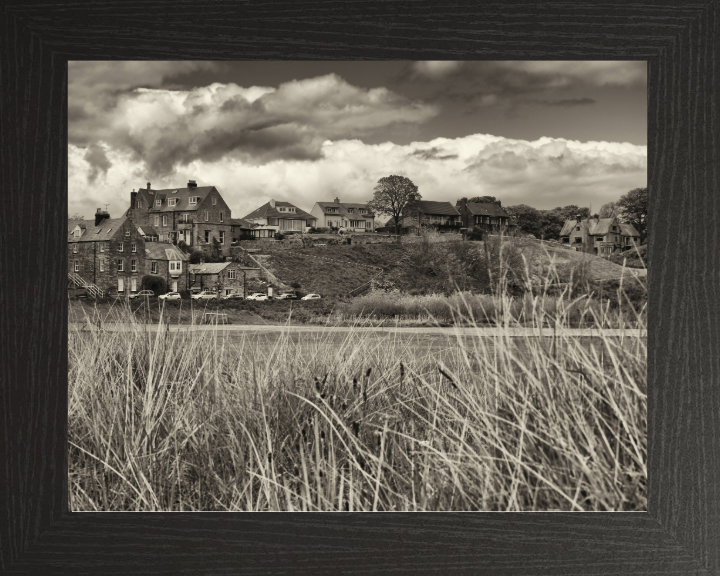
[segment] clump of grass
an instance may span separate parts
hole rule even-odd
[[[499,326],[494,336],[451,334],[441,351],[424,347],[422,341],[383,337],[355,329],[341,335],[328,327],[297,339],[287,330],[271,345],[246,337],[232,337],[211,325],[171,333],[160,320],[156,326],[142,324],[130,315],[115,318],[126,323],[126,331],[107,331],[90,318],[84,328],[69,331],[69,503],[72,510],[646,510],[647,498],[647,418],[646,343],[641,337],[600,335],[590,340],[567,333],[576,304],[556,305],[553,321],[558,330],[555,337],[510,336],[518,314],[539,329],[549,316],[538,296],[519,301],[501,295],[492,301]],[[456,324],[473,325],[477,320],[465,294],[451,304],[423,301],[426,309],[449,309]],[[579,307],[597,323],[600,310]],[[637,327],[644,328],[644,316],[636,314]]]

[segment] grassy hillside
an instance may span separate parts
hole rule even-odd
[[[498,275],[499,245],[490,241],[486,247],[484,242],[460,242],[444,243],[418,242],[399,244],[345,245],[288,249],[272,251],[266,261],[267,266],[284,282],[304,292],[315,292],[327,297],[345,297],[351,291],[382,272],[382,278],[401,291],[412,294],[451,293],[458,287],[463,290],[483,292]],[[518,276],[523,276],[526,267],[532,276],[543,279],[551,268],[555,271],[558,281],[567,281],[571,274],[576,278],[580,275],[591,281],[606,281],[619,279],[623,272],[621,265],[598,257],[525,240],[513,240],[507,252],[511,261],[510,265]]]

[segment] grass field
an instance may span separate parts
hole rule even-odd
[[[112,332],[88,326],[89,333],[69,329],[69,506],[74,510],[645,510],[647,505],[647,408],[646,347],[644,339],[599,337],[599,346],[591,346],[567,334],[548,347],[538,338],[509,338],[507,328],[517,324],[507,316],[497,316],[495,338],[463,337],[439,356],[434,349],[378,338],[352,329],[340,337],[329,328],[309,344],[285,334],[270,344],[249,337],[225,338],[215,328],[188,332],[148,331],[133,315],[116,318],[131,323],[128,332]],[[559,326],[569,326],[572,311],[562,298],[552,320]],[[528,308],[524,323],[544,324],[547,319],[542,305]],[[471,314],[460,304],[454,310],[456,319]],[[636,313],[636,320],[644,329],[644,316]]]

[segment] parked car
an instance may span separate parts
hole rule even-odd
[[[159,296],[159,299],[164,300],[180,300],[181,298],[180,294],[177,292],[169,292],[167,293]]]
[[[280,300],[289,299],[297,299],[297,296],[294,294],[288,293],[284,293],[286,294],[281,294],[276,297],[276,299]]]
[[[130,299],[134,299],[138,297],[149,297],[154,296],[154,292],[151,290],[142,290],[136,293],[128,295]]]
[[[300,299],[302,300],[306,300],[321,299],[321,296],[318,294],[311,293]]]
[[[253,293],[247,297],[247,300],[263,300],[261,301],[268,300],[268,299],[267,295],[263,293]]]
[[[201,292],[197,294],[193,294],[191,297],[192,299],[196,300],[205,299],[203,300],[213,299],[217,299],[218,296],[216,292],[212,291],[207,291],[207,290]]]
[[[244,297],[242,293],[228,293],[230,294],[225,294],[220,296],[219,298],[224,300],[235,299],[243,299]]]

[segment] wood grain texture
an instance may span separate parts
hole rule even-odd
[[[720,305],[719,173],[720,169],[720,18],[717,1],[683,2],[644,1],[501,3],[402,1],[369,4],[363,1],[300,2],[150,1],[141,2],[6,2],[0,6],[0,180],[5,209],[0,212],[2,234],[0,288],[0,516],[0,572],[16,574],[249,574],[328,573],[373,574],[385,572],[479,574],[720,574]],[[67,61],[75,59],[579,59],[637,59],[649,61],[648,160],[651,197],[649,340],[649,513],[565,514],[68,514],[66,508],[67,320],[65,226],[67,207]]]

